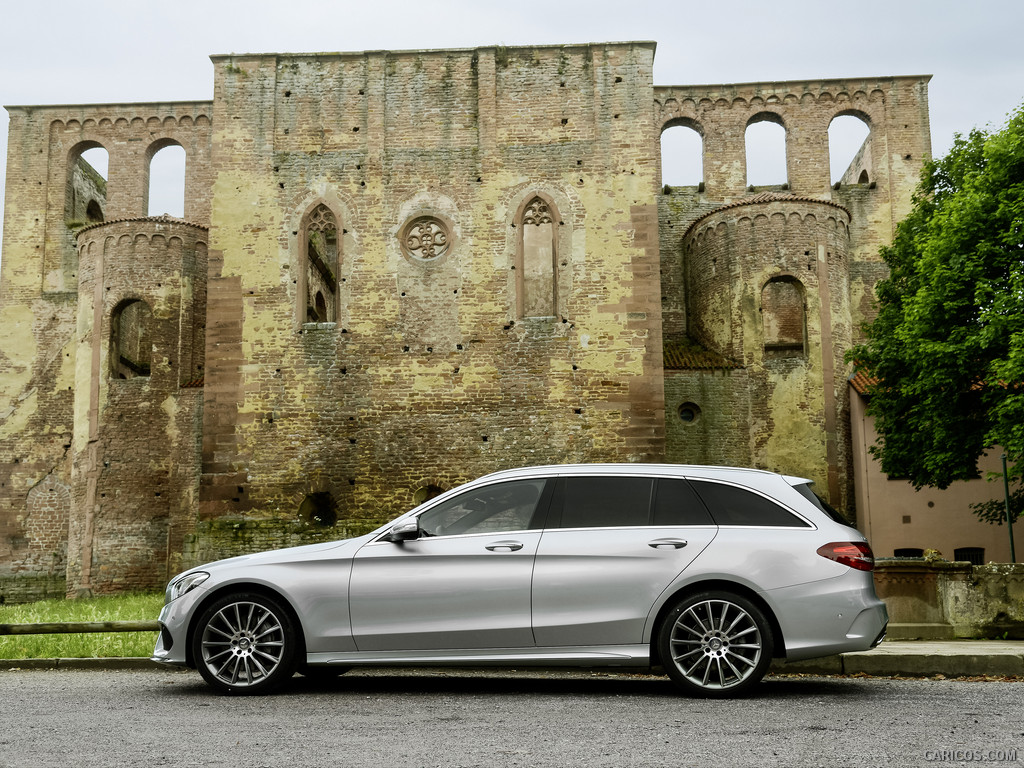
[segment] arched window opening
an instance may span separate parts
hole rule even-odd
[[[299,518],[303,521],[316,527],[327,528],[334,526],[337,521],[337,511],[333,497],[328,491],[311,493],[304,498],[299,507]]]
[[[121,304],[114,310],[111,320],[111,373],[114,378],[123,379],[150,376],[152,349],[152,312],[146,301],[130,300]]]
[[[184,218],[185,194],[185,177],[186,155],[184,148],[177,144],[167,144],[152,154],[149,169],[148,206],[148,216],[166,215],[178,218]]]
[[[870,151],[870,129],[868,123],[861,117],[849,114],[834,117],[828,128],[829,143],[830,177],[833,184],[839,183],[844,185],[869,183]]]
[[[690,125],[677,124],[666,128],[661,136],[662,184],[669,187],[680,186],[695,187],[703,183],[703,138],[698,129]]]
[[[786,357],[803,355],[805,350],[805,314],[803,288],[799,280],[786,276],[771,279],[762,289],[761,304],[765,351],[767,355]]]
[[[444,493],[444,489],[434,484],[429,484],[419,488],[414,494],[414,504],[418,505],[437,497]]]
[[[96,223],[104,221],[104,213],[98,201],[94,199],[91,199],[86,208],[86,219],[91,223]]]
[[[518,307],[520,317],[553,317],[556,313],[556,254],[557,214],[549,202],[537,195],[527,203],[523,210],[517,227],[520,234],[518,253]]]
[[[326,205],[320,204],[310,213],[305,224],[305,262],[306,294],[304,298],[306,307],[305,322],[320,323],[336,321],[338,252],[337,224],[333,213]]]
[[[779,117],[771,113],[762,113],[753,117],[748,123],[745,134],[745,149],[748,186],[780,186],[788,184],[786,131]]]
[[[73,228],[105,220],[107,193],[108,155],[107,150],[97,144],[84,144],[69,155],[69,170],[65,206],[65,221]]]

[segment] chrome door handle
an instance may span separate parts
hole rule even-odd
[[[668,548],[679,549],[685,547],[688,541],[674,538],[662,538],[648,542],[648,546],[657,549],[661,548],[662,549]]]
[[[517,551],[523,548],[523,544],[521,542],[510,540],[499,541],[486,545],[485,548],[490,551],[506,551],[510,552]]]

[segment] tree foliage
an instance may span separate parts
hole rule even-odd
[[[848,359],[876,379],[867,412],[875,417],[880,442],[872,449],[887,475],[907,478],[916,486],[946,487],[953,481],[977,477],[977,460],[985,450],[999,445],[1015,468],[1009,474],[1019,482],[1024,460],[1024,105],[994,134],[975,130],[965,136],[958,135],[948,155],[925,164],[910,214],[899,224],[893,243],[880,251],[891,275],[877,285],[878,315],[865,329],[867,341],[849,352]]]

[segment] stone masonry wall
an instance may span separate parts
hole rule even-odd
[[[635,44],[320,56],[217,58],[214,160],[219,195],[213,214],[201,518],[269,516],[288,526],[309,494],[330,493],[341,526],[371,525],[411,506],[416,491],[428,485],[447,487],[485,472],[524,463],[656,459],[663,454],[655,151],[649,142],[652,46]],[[517,317],[515,259],[521,208],[538,193],[554,203],[557,224],[558,315],[542,319]],[[302,217],[322,203],[331,208],[340,229],[338,323],[305,325],[300,321]],[[431,217],[451,230],[445,254],[429,261],[410,253],[400,235],[416,217]]]
[[[214,101],[10,108],[0,315],[0,600],[158,585],[180,568],[216,557],[362,533],[439,490],[495,469],[529,464],[601,461],[675,461],[752,465],[810,476],[837,504],[849,504],[848,413],[843,354],[870,315],[873,286],[885,271],[876,253],[909,207],[920,164],[929,152],[926,77],[654,87],[653,42],[430,51],[214,56]],[[746,188],[744,129],[762,118],[785,126],[788,183],[763,190]],[[699,187],[661,187],[659,136],[671,125],[690,125],[703,136],[705,177]],[[185,220],[147,217],[150,159],[170,143],[186,149]],[[867,141],[836,189],[829,185],[827,125],[838,115],[856,115],[871,129]],[[117,314],[132,300],[147,323],[134,364],[111,361]],[[307,263],[309,226],[335,225],[325,280]],[[673,352],[695,341],[706,348],[709,368],[686,369]],[[81,153],[100,146],[109,153],[108,179],[88,170]],[[307,305],[316,291],[327,292],[324,316],[307,323]],[[104,224],[83,226],[92,198],[101,206]],[[663,338],[672,343],[673,370],[664,370]]]
[[[194,308],[195,286],[206,283],[206,228],[176,220],[149,218],[117,221],[88,228],[80,233],[80,290],[77,357],[84,363],[77,370],[72,479],[73,516],[68,537],[68,591],[108,592],[128,588],[155,588],[167,581],[172,541],[177,548],[193,524],[201,397],[198,390],[180,386],[197,375],[192,347],[205,321],[205,307]],[[113,319],[126,301],[144,301],[151,313],[146,334],[150,367],[148,374],[122,379],[114,362]]]
[[[69,526],[80,523],[82,510],[74,508],[72,486],[72,437],[76,430],[75,403],[81,395],[88,404],[90,387],[77,386],[83,369],[88,372],[92,357],[80,358],[76,330],[79,314],[79,254],[75,233],[88,217],[75,202],[102,192],[101,208],[106,219],[146,216],[149,162],[153,154],[168,143],[180,143],[186,150],[186,215],[202,224],[208,221],[212,187],[209,174],[210,102],[181,103],[35,107],[7,107],[10,117],[0,307],[0,441],[0,598],[20,599],[63,590]],[[32,506],[42,488],[69,497],[68,515],[39,515]],[[109,162],[107,181],[84,169],[80,153],[97,146],[107,149]],[[204,287],[196,295],[205,308]],[[54,536],[62,543],[48,550]],[[201,365],[202,351],[191,356]],[[174,504],[188,503],[185,495]]]

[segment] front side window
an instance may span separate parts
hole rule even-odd
[[[422,534],[429,536],[443,536],[525,530],[536,526],[533,519],[547,481],[543,479],[515,481],[493,485],[466,492],[423,513],[418,520]]]

